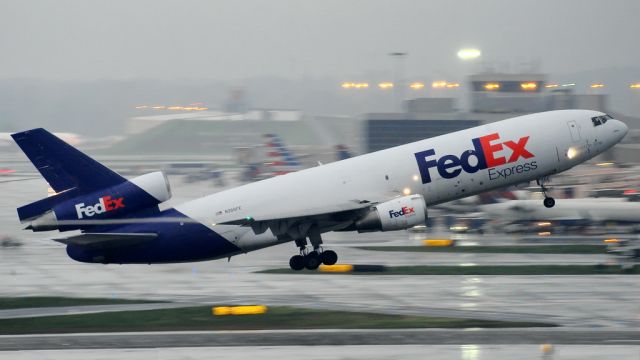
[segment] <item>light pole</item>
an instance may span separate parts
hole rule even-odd
[[[404,100],[404,90],[405,85],[403,72],[404,64],[403,60],[405,59],[408,54],[407,52],[392,52],[388,54],[394,59],[394,84],[393,91],[394,105],[397,112],[402,112],[402,103]]]
[[[470,75],[473,71],[472,65],[475,60],[481,57],[482,53],[479,49],[475,48],[462,48],[457,52],[457,56],[461,61],[462,69],[461,73],[462,75],[463,81],[467,81],[466,77]],[[465,94],[463,91],[462,95],[458,94],[461,109],[468,109],[470,112],[472,109],[472,101],[468,101],[472,95],[472,89],[470,85],[465,98]]]

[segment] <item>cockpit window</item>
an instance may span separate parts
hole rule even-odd
[[[614,118],[609,115],[606,115],[602,116],[592,117],[591,119],[594,127],[597,126],[604,124],[610,119],[612,119]]]
[[[597,126],[601,125],[602,124],[600,118],[601,117],[592,117],[591,119],[594,127]]]

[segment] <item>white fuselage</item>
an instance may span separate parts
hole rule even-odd
[[[530,181],[564,171],[597,155],[620,141],[627,131],[626,126],[615,119],[599,126],[592,125],[592,117],[605,115],[599,112],[583,110],[561,110],[529,115],[513,118],[340,161],[253,183],[217,193],[176,206],[176,210],[204,224],[240,248],[244,252],[280,243],[270,230],[257,235],[249,227],[221,224],[241,218],[264,220],[281,217],[317,215],[332,205],[331,212],[340,211],[340,205],[352,201],[369,201],[411,194],[422,194],[428,206],[469,196],[489,190]],[[477,150],[480,143],[487,166],[482,168]]]

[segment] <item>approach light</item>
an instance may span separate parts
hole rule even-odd
[[[435,81],[433,82],[432,83],[432,88],[443,88],[447,86],[447,82],[445,81]]]
[[[491,91],[496,90],[500,88],[500,84],[496,83],[486,83],[484,86],[485,89],[489,91]]]

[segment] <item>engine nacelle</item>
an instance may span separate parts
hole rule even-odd
[[[153,172],[135,178],[114,186],[85,194],[71,194],[62,193],[46,200],[51,202],[51,207],[44,213],[30,222],[29,228],[35,231],[45,231],[58,229],[62,231],[81,229],[100,224],[100,220],[119,218],[140,211],[159,211],[157,205],[171,198],[171,192],[168,180],[162,172]]]
[[[164,173],[160,171],[148,173],[129,180],[132,183],[154,197],[160,204],[172,198],[172,194],[169,181]]]
[[[422,195],[415,194],[394,199],[377,205],[371,208],[367,214],[355,222],[357,232],[388,231],[407,229],[417,225],[424,225],[427,219],[427,210],[426,203]]]

